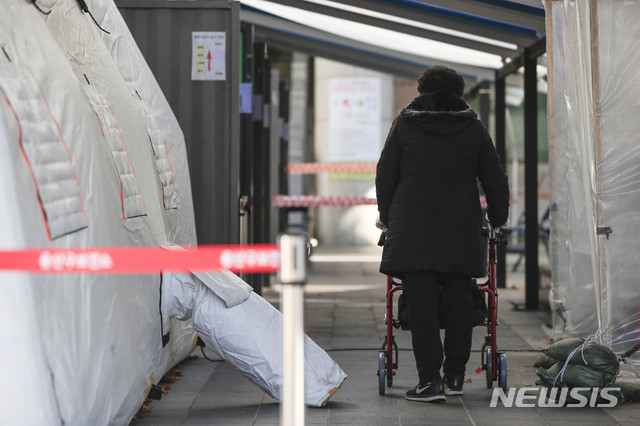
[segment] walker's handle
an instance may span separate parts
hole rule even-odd
[[[491,236],[492,230],[490,225],[488,226],[483,226],[482,229],[482,236],[486,238],[491,238]]]
[[[495,242],[497,246],[507,246],[508,244],[508,239],[509,231],[506,230],[502,228],[498,228],[493,230],[493,237]]]
[[[508,244],[507,237],[509,232],[501,228],[496,228],[490,225],[487,227],[482,227],[484,237],[489,238],[489,242],[493,242],[497,246],[505,246]]]
[[[387,230],[383,230],[385,231],[382,231],[378,242],[377,245],[382,247],[384,244],[385,243]]]

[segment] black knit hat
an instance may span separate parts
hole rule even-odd
[[[432,67],[427,68],[418,79],[418,92],[422,94],[439,91],[450,91],[461,97],[463,96],[465,84],[462,75],[450,68],[443,66],[437,65]]]

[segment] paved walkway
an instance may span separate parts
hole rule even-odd
[[[399,330],[395,333],[399,348],[399,366],[392,388],[387,388],[385,396],[378,395],[377,363],[378,350],[385,336],[384,316],[386,284],[384,276],[377,272],[380,252],[377,247],[347,251],[318,249],[312,258],[308,283],[305,288],[305,317],[307,334],[333,357],[349,376],[342,387],[324,408],[306,408],[306,425],[510,425],[638,425],[640,416],[640,404],[628,404],[611,409],[591,408],[489,408],[492,391],[487,389],[484,372],[476,374],[475,370],[480,364],[480,350],[487,328],[474,328],[473,351],[468,366],[463,396],[448,397],[445,404],[430,404],[406,401],[403,394],[417,383],[409,332]],[[232,367],[206,348],[205,354],[218,362],[206,361],[197,349],[192,356],[177,367],[185,374],[162,399],[151,404],[151,412],[138,414],[130,425],[275,425],[280,423],[279,403],[254,386]],[[541,327],[550,323],[549,311],[526,311],[514,309],[524,303],[523,273],[509,273],[506,289],[500,290],[498,347],[507,352],[509,388],[535,387],[536,376],[533,364],[538,351],[551,343]],[[273,285],[264,291],[263,296],[275,305],[279,304],[279,285]]]

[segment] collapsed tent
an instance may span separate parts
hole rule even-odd
[[[193,326],[208,347],[236,367],[250,380],[274,398],[280,399],[283,372],[282,357],[282,314],[265,300],[251,291],[250,287],[233,274],[203,274],[167,273],[162,277],[166,285],[163,294],[163,311],[174,318],[185,319],[193,318]],[[305,403],[311,406],[322,407],[342,384],[347,376],[329,356],[307,336],[305,336]],[[221,282],[228,290],[224,299],[218,296]]]
[[[184,138],[176,119],[112,1],[96,0],[89,3],[90,16],[73,0],[4,3],[0,23],[0,179],[4,187],[0,194],[0,249],[192,245],[197,244],[190,182]],[[78,425],[127,424],[141,405],[150,386],[192,351],[197,336],[186,312],[171,312],[184,321],[173,318],[163,306],[166,285],[176,289],[175,283],[159,274],[124,275],[2,273],[3,297],[0,301],[0,336],[3,342],[0,360],[8,368],[4,378],[13,385],[0,391],[4,404],[0,416],[0,424]],[[227,349],[224,342],[222,324],[232,325],[242,334],[241,319],[234,315],[245,303],[266,304],[245,285],[222,275],[209,277],[209,285],[182,288],[196,313],[199,331],[221,343],[220,351],[243,353],[242,343]],[[326,376],[331,378],[320,393],[341,383],[344,374],[319,347],[315,351],[327,366]],[[215,289],[218,283],[248,293],[228,309]],[[319,393],[307,400],[314,404],[322,398]],[[276,374],[264,379],[271,387]],[[207,315],[220,315],[220,321]]]

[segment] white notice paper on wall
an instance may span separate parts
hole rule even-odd
[[[225,55],[226,47],[226,32],[192,32],[192,80],[226,80],[226,59]]]
[[[376,161],[380,155],[381,137],[381,90],[382,86],[380,78],[370,77],[338,77],[329,79],[329,131],[328,152],[330,161]]]

